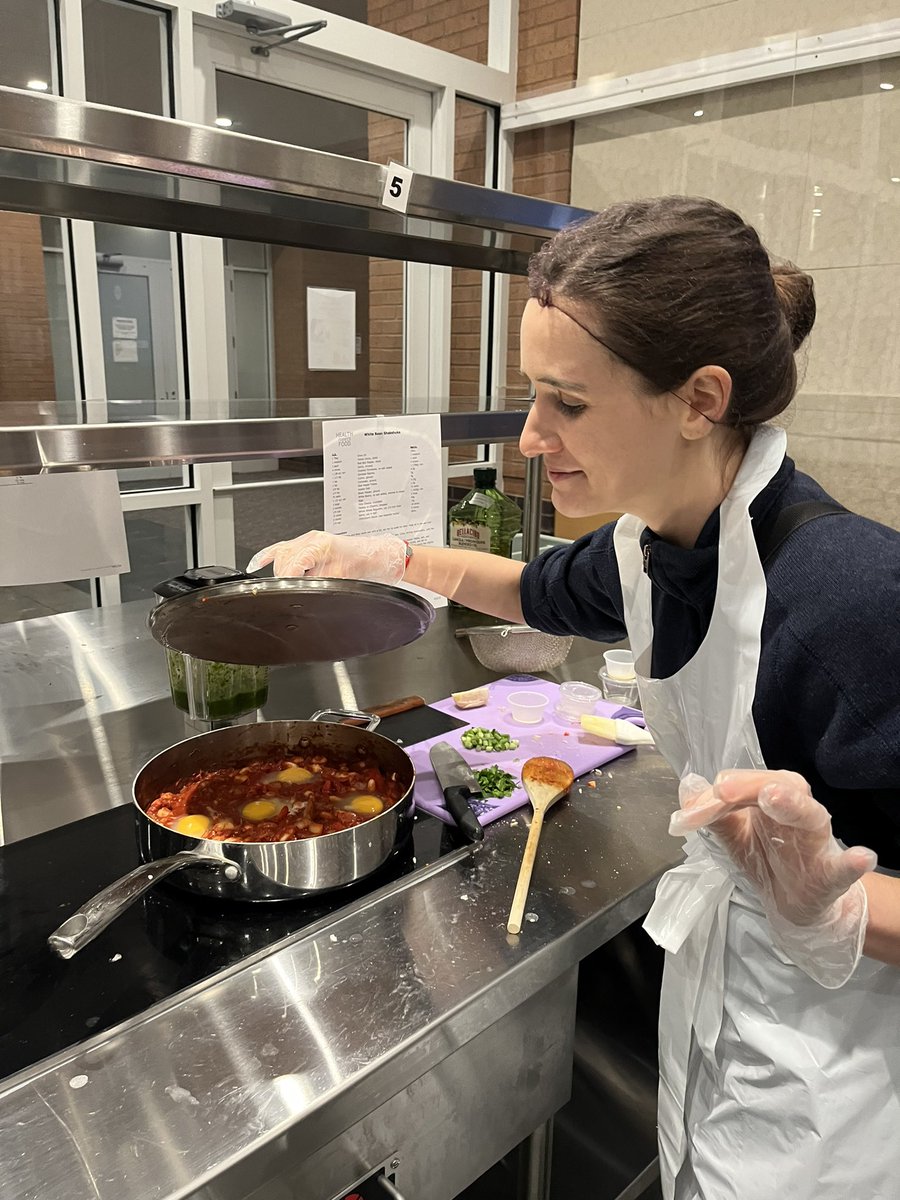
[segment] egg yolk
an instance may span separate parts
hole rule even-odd
[[[279,810],[279,806],[272,800],[261,799],[248,802],[241,810],[241,814],[244,819],[249,821],[256,822],[266,820],[274,816]]]
[[[177,832],[192,837],[203,837],[213,823],[210,818],[201,814],[189,814],[181,817],[176,823],[174,827]]]
[[[343,806],[347,810],[351,811],[359,815],[376,815],[384,809],[384,803],[379,797],[369,794],[360,794],[347,798]]]
[[[300,766],[295,765],[291,765],[276,774],[273,778],[279,781],[289,783],[298,783],[305,782],[313,778],[313,773]]]

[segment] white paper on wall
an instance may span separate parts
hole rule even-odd
[[[308,287],[306,291],[307,305],[307,350],[309,370],[336,371],[354,371],[356,367],[356,292],[352,290],[327,289]]]

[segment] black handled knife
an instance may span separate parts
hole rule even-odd
[[[446,806],[460,830],[471,841],[481,841],[484,836],[484,830],[470,804],[470,800],[480,800],[482,795],[476,776],[461,754],[446,742],[439,742],[432,746],[429,752],[430,759],[443,792]]]

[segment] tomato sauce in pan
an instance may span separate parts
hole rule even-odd
[[[256,760],[243,765],[199,772],[186,781],[177,791],[162,793],[145,809],[148,817],[187,836],[227,842],[278,842],[310,838],[359,825],[397,803],[405,790],[393,773],[390,778],[363,757],[344,762],[312,751]]]

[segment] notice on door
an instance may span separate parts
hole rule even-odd
[[[111,322],[113,339],[137,339],[138,335],[138,321],[136,317],[131,317],[113,316]]]
[[[344,534],[395,534],[413,545],[444,545],[445,513],[440,415],[331,419],[323,424],[323,447],[325,503],[324,522],[326,531]],[[445,598],[410,585],[410,589],[427,598],[436,607],[445,606]]]
[[[117,339],[112,341],[112,354],[114,363],[139,363],[138,344],[137,340],[121,340]]]
[[[59,582],[124,573],[130,570],[123,511],[117,476],[114,471],[93,471],[0,478],[0,586],[24,586]]]

